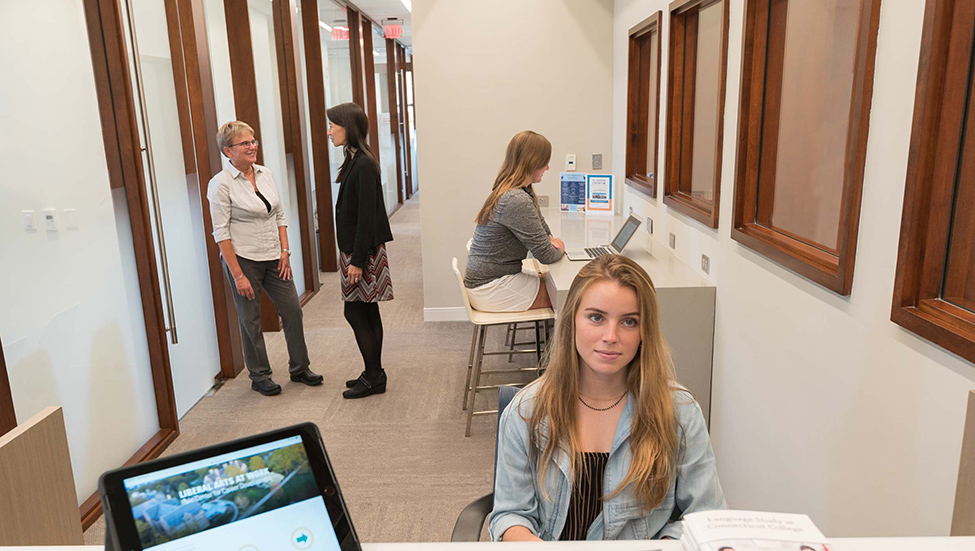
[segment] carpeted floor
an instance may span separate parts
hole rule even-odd
[[[304,421],[318,424],[360,537],[363,542],[448,541],[457,514],[471,501],[491,491],[496,416],[475,417],[471,438],[464,438],[465,418],[461,406],[472,327],[468,322],[432,323],[423,322],[423,301],[419,198],[417,194],[390,218],[395,241],[387,244],[396,299],[380,305],[385,329],[383,363],[389,378],[387,394],[356,400],[343,400],[344,380],[358,376],[363,366],[352,332],[343,317],[336,273],[322,274],[322,289],[304,308],[305,333],[314,371],[326,376],[323,386],[308,387],[288,381],[285,343],[281,332],[265,336],[276,380],[285,388],[280,396],[264,397],[251,390],[246,372],[224,384],[213,396],[201,399],[180,421],[181,434],[165,454],[176,453]],[[87,544],[101,544],[105,538],[103,518],[84,533]],[[496,402],[496,392],[477,397],[480,410]],[[499,346],[505,330],[496,328],[490,341]],[[501,367],[504,356],[484,362]],[[516,364],[530,365],[529,358],[515,359]]]

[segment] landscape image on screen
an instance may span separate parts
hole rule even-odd
[[[297,443],[153,480],[125,484],[134,520],[143,548],[147,548],[255,516],[259,514],[306,500],[319,495],[304,445]]]

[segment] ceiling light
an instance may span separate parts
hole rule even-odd
[[[412,11],[411,0],[401,0],[401,1],[408,11],[410,12]]]
[[[320,21],[320,26],[328,32],[332,32],[332,27],[331,27],[322,21]]]

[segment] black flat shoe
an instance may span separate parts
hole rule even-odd
[[[252,389],[260,393],[265,396],[273,396],[281,393],[282,387],[269,378],[258,382],[256,381],[252,381]]]
[[[355,381],[356,384],[350,389],[343,392],[343,398],[350,399],[354,399],[361,398],[372,395],[385,393],[386,389],[386,378],[383,374],[381,381],[373,383],[369,381],[365,374]]]
[[[297,374],[292,374],[290,377],[291,381],[303,383],[309,386],[316,386],[322,384],[323,380],[323,375],[316,374],[309,369],[306,370]]]

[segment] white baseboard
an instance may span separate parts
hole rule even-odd
[[[465,307],[442,307],[434,308],[424,307],[424,322],[431,322],[465,321],[469,320]]]

